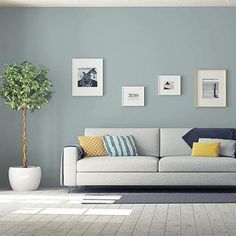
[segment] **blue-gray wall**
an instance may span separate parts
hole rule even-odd
[[[84,127],[235,127],[236,111],[236,8],[79,8],[57,8],[25,9],[0,9],[0,67],[14,60],[18,62],[29,60],[37,64],[45,64],[50,70],[49,77],[53,80],[56,92],[52,102],[44,109],[29,115],[28,131],[29,141],[29,160],[32,165],[40,165],[43,171],[42,186],[54,186],[59,184],[59,174],[60,152],[64,144],[76,143],[76,136],[83,133]],[[207,109],[194,107],[194,72],[196,68],[220,68],[228,70],[228,108],[211,108]],[[21,161],[21,114],[10,110],[0,99],[0,186],[7,186],[7,170],[9,166],[19,165]],[[71,97],[71,58],[88,58],[104,58],[104,97]],[[182,96],[157,96],[156,78],[160,74],[179,74],[183,76],[182,83]],[[138,85],[146,87],[146,107],[121,107],[121,86]]]

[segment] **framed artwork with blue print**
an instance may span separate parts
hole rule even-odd
[[[72,59],[72,95],[75,96],[103,96],[103,59]]]

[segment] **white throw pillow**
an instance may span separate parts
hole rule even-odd
[[[211,143],[216,142],[220,142],[221,150],[220,155],[223,156],[231,157],[235,157],[236,141],[236,140],[220,139],[203,138],[199,138],[199,142]]]

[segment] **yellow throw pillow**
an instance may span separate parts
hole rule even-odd
[[[100,136],[78,136],[79,142],[84,151],[84,156],[87,157],[105,156],[107,156],[108,155],[103,143],[103,138]]]
[[[196,157],[200,156],[207,157],[219,157],[220,153],[220,144],[219,142],[213,143],[202,143],[194,142],[193,145],[192,152],[192,156]]]

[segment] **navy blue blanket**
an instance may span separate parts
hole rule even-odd
[[[192,148],[193,144],[193,142],[198,142],[199,138],[210,138],[227,139],[236,140],[235,128],[193,128],[182,137],[187,144]]]

